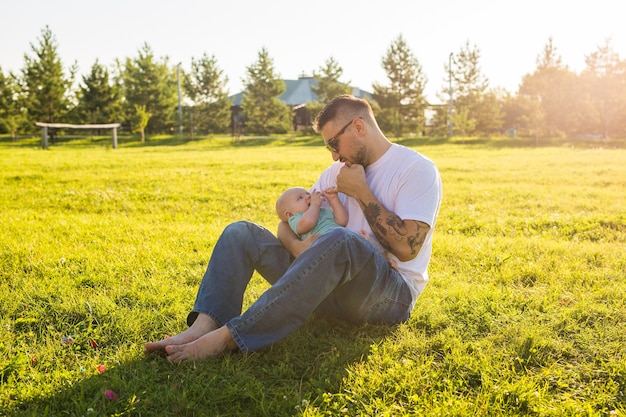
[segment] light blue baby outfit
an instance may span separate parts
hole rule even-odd
[[[341,227],[335,221],[333,212],[330,208],[322,207],[318,218],[318,222],[312,230],[301,235],[297,231],[297,224],[303,214],[303,212],[298,213],[289,218],[288,221],[289,224],[294,233],[302,240],[306,239],[308,237],[313,234],[323,234],[332,229],[337,227]]]

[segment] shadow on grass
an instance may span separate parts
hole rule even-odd
[[[309,322],[285,340],[259,352],[249,354],[233,353],[216,360],[174,365],[159,356],[141,357],[112,367],[101,374],[91,370],[91,375],[76,381],[57,381],[62,388],[49,395],[22,402],[19,406],[6,411],[12,416],[25,416],[70,415],[75,416],[133,415],[178,416],[182,415],[277,416],[293,416],[308,403],[321,402],[325,392],[335,393],[341,390],[342,381],[351,366],[366,359],[373,345],[381,342],[395,331],[393,327],[368,325],[352,326],[342,323],[323,320]],[[116,398],[110,399],[106,397],[107,390],[114,391]]]

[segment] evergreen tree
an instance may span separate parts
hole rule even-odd
[[[25,66],[22,72],[22,82],[23,104],[27,111],[27,118],[29,123],[40,122],[62,122],[69,110],[70,102],[68,98],[68,92],[72,84],[74,70],[70,70],[70,77],[65,77],[62,63],[57,51],[58,47],[54,36],[47,25],[42,31],[37,45],[30,44],[34,56],[25,55]]]
[[[247,76],[244,80],[244,92],[242,106],[247,118],[247,128],[250,132],[262,134],[275,133],[285,133],[291,129],[291,109],[278,98],[286,89],[285,83],[276,72],[273,61],[270,57],[266,48],[262,48],[258,55],[258,60],[246,69]]]
[[[318,102],[324,105],[333,98],[340,95],[351,93],[350,82],[341,82],[340,79],[343,74],[343,69],[333,57],[326,60],[324,65],[320,67],[318,71],[313,71],[313,75],[319,84],[312,89],[316,93]]]
[[[192,58],[191,71],[185,78],[184,89],[192,104],[189,110],[192,122],[192,132],[209,133],[219,133],[227,131],[230,121],[230,110],[231,104],[226,91],[227,78],[219,67],[215,57],[204,54],[198,59]]]
[[[584,90],[586,112],[580,115],[580,119],[586,122],[585,126],[579,129],[579,133],[599,133],[604,139],[614,135],[623,135],[626,130],[626,67],[612,47],[610,40],[606,40],[597,50],[586,56],[586,67],[580,76]]]
[[[464,133],[468,135],[483,134],[488,134],[500,127],[502,117],[499,110],[499,105],[494,95],[488,96],[487,91],[489,85],[488,80],[482,73],[480,66],[480,50],[476,45],[471,46],[468,40],[457,54],[453,54],[450,64],[446,64],[446,72],[452,75],[452,82],[454,114],[459,116],[452,118],[462,122]]]
[[[523,94],[509,95],[502,100],[502,111],[504,119],[503,125],[508,129],[513,129],[518,134],[522,136],[533,137],[537,140],[539,133],[539,128],[543,123],[543,111],[539,102],[532,97]]]
[[[327,103],[333,98],[343,94],[349,94],[353,91],[349,85],[350,81],[345,82],[339,81],[343,74],[343,69],[333,57],[330,57],[317,71],[313,71],[313,77],[317,82],[317,86],[313,86],[312,89],[315,93],[317,97],[315,103],[306,103],[306,108],[311,122]],[[312,125],[308,132],[313,134]]]
[[[542,124],[537,129],[537,137],[555,137],[564,136],[569,129],[576,125],[575,118],[575,112],[578,88],[576,84],[576,75],[569,70],[562,62],[561,58],[550,37],[541,54],[537,58],[537,69],[532,73],[524,76],[518,93],[524,95],[540,104],[543,116],[541,120]]]
[[[397,137],[405,133],[419,134],[423,131],[425,123],[425,110],[427,105],[424,94],[424,90],[427,80],[419,63],[408,46],[401,34],[392,43],[383,58],[382,65],[388,77],[389,85],[385,86],[375,82],[373,86],[374,91],[373,95],[374,99],[380,106],[381,110],[378,114],[377,119],[383,130],[391,132]]]
[[[89,75],[82,77],[82,84],[79,88],[79,102],[77,110],[82,123],[90,123],[94,124],[103,123],[117,122],[121,120],[121,96],[119,86],[111,82],[108,70],[104,67],[96,60],[92,67]]]
[[[23,119],[19,109],[18,100],[18,84],[15,77],[11,72],[6,77],[0,67],[0,132],[6,133],[10,133],[14,139],[16,138],[18,129],[21,121]]]
[[[120,75],[123,94],[125,100],[126,114],[130,116],[130,120],[141,120],[141,116],[135,112],[142,107],[151,116],[146,129],[150,132],[167,132],[177,126],[177,110],[178,102],[176,69],[168,67],[168,57],[157,60],[148,44],[144,43],[138,52],[138,56],[132,59],[128,57],[120,71]],[[134,131],[136,126],[131,126]]]
[[[475,132],[484,135],[490,135],[498,132],[502,129],[503,121],[503,114],[501,108],[501,101],[494,92],[489,91],[479,97],[479,99],[474,106],[473,112],[475,121],[476,121]]]

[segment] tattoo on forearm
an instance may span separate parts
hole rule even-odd
[[[380,208],[377,204],[372,203],[365,205],[361,200],[361,206],[363,207],[363,211],[367,221],[371,224],[377,223],[377,220],[381,213],[381,209]]]
[[[387,231],[384,225],[379,222],[379,218],[382,212],[381,207],[374,203],[365,204],[362,200],[360,204],[363,210],[365,217],[377,239],[383,247],[387,250],[391,249],[390,245],[386,242],[387,236]]]
[[[360,203],[366,218],[379,242],[387,251],[392,251],[391,239],[399,242],[405,239],[410,249],[412,254],[418,253],[424,243],[429,228],[417,221],[417,229],[414,235],[409,235],[409,232],[401,218],[394,214],[388,216],[384,221],[380,217],[382,213],[382,209],[378,204],[372,203],[365,204],[362,200]]]
[[[398,240],[402,239],[407,233],[406,227],[404,225],[401,218],[396,215],[391,215],[386,220],[386,224],[391,227],[394,233],[398,236],[397,239]]]
[[[380,206],[374,203],[365,204],[365,203],[361,201],[361,205],[363,209],[366,219],[370,225],[380,244],[387,250],[391,251],[392,247],[388,240],[392,238],[399,241],[406,232],[405,230],[403,233],[403,227],[402,220],[397,216],[391,216],[383,223],[380,217],[382,213]]]
[[[416,232],[414,236],[409,236],[407,241],[411,249],[411,254],[416,254],[420,250],[424,243],[428,230],[422,225],[418,222],[418,227]]]

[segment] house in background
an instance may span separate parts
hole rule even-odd
[[[318,84],[314,77],[306,76],[301,76],[296,80],[284,80],[287,89],[278,98],[293,109],[293,130],[302,130],[313,124],[313,117],[306,108],[307,103],[317,101],[317,95],[313,90]],[[245,116],[241,105],[244,92],[240,92],[228,98],[232,101],[231,112],[231,128],[233,135],[240,134],[245,121]],[[372,99],[371,93],[362,90],[356,87],[352,87],[352,94],[357,97],[362,98]]]

